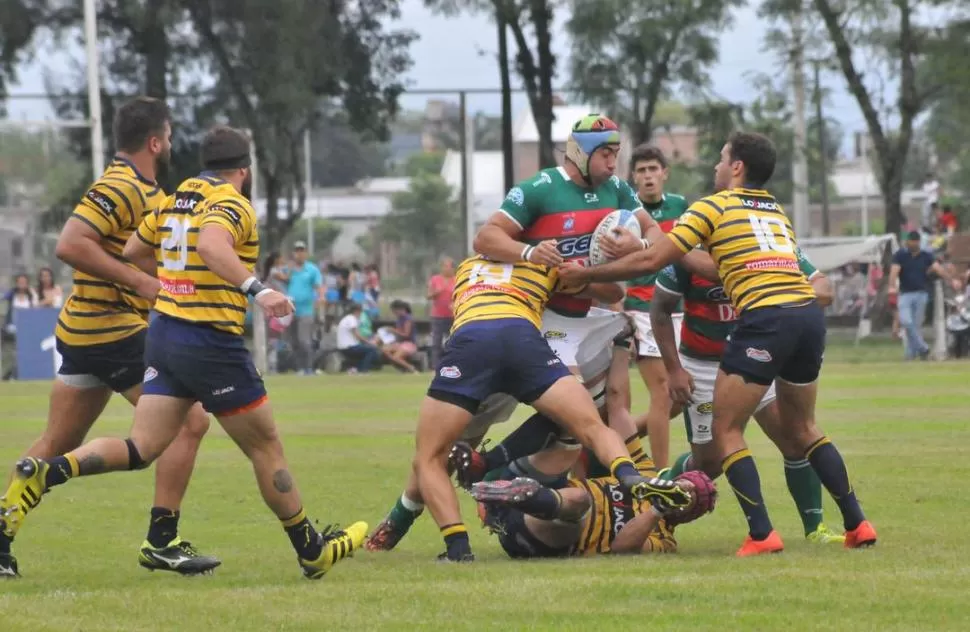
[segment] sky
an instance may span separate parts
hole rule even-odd
[[[497,47],[495,29],[485,15],[437,16],[424,7],[422,0],[403,0],[400,26],[418,32],[421,38],[412,44],[411,52],[414,64],[407,78],[410,89],[429,90],[492,89],[500,86],[495,54]],[[762,40],[769,25],[757,16],[756,5],[735,10],[734,28],[720,40],[725,43],[752,42],[751,46],[721,45],[719,62],[711,71],[713,92],[729,101],[746,103],[752,99],[751,90],[744,78],[751,73],[762,72],[780,75],[783,69],[773,55],[763,50]],[[848,152],[852,145],[852,134],[865,128],[860,110],[846,88],[840,73],[823,73],[823,82],[829,92],[825,115],[839,120],[845,132],[843,152]],[[44,73],[67,74],[68,66],[65,54],[51,53],[49,47],[40,46],[36,61],[21,68],[19,81],[10,87],[10,94],[44,92]],[[8,102],[9,118],[49,118],[50,110],[42,100],[13,100]],[[469,96],[471,110],[494,114],[500,113],[500,96],[495,94]],[[558,57],[560,70],[567,68],[568,42],[565,36],[555,37],[564,31],[561,11],[554,32],[554,52]],[[434,95],[405,95],[400,102],[405,109],[422,109],[428,98],[442,98],[458,101],[455,92]],[[529,106],[523,95],[515,95],[512,107],[517,114]],[[566,79],[561,71],[554,85],[563,85]]]

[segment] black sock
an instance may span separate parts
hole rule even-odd
[[[806,457],[812,466],[822,484],[828,491],[837,504],[843,516],[844,526],[847,531],[854,530],[865,518],[849,480],[844,460],[836,448],[827,437],[822,437],[811,446],[806,452]]]
[[[48,461],[49,468],[46,474],[45,480],[45,484],[48,489],[61,484],[65,483],[73,477],[78,476],[79,470],[78,463],[75,457],[69,453],[65,455],[54,457]]]
[[[509,503],[522,512],[543,520],[552,520],[558,518],[562,501],[561,495],[555,490],[543,487],[532,497],[519,502]]]
[[[439,528],[446,546],[447,556],[449,560],[460,560],[464,557],[471,554],[470,544],[466,527],[463,523],[455,523]]]
[[[163,548],[177,538],[178,534],[178,524],[180,516],[180,512],[161,507],[152,507],[150,514],[150,523],[148,533],[146,539],[151,546],[157,548]]]
[[[0,554],[10,554],[11,550],[11,546],[12,540],[4,533],[0,532]]]
[[[537,453],[548,445],[550,438],[558,435],[559,427],[552,421],[537,412],[531,416],[521,425],[504,439],[498,446],[486,452],[486,463],[488,471],[494,470],[504,466],[518,458],[527,456]]]
[[[305,511],[302,509],[291,518],[280,520],[295,550],[300,558],[306,560],[316,560],[322,552],[322,545],[315,529],[310,522]]]
[[[765,507],[761,490],[759,474],[752,456],[749,450],[745,448],[730,455],[722,463],[724,473],[735,494],[747,520],[749,528],[749,533],[754,540],[765,540],[773,529]]]
[[[611,475],[622,482],[622,478],[633,476],[635,477],[640,475],[633,462],[629,457],[618,457],[611,463],[610,468]]]

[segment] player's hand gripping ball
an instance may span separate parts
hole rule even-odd
[[[714,510],[716,501],[717,493],[716,487],[708,475],[700,471],[687,471],[677,477],[674,481],[689,483],[685,487],[689,488],[692,500],[690,504],[686,507],[672,510],[664,515],[666,523],[670,526],[674,526],[691,522]]]

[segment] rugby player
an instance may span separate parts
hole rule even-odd
[[[453,444],[460,438],[483,400],[493,393],[507,393],[563,426],[564,430],[594,451],[601,461],[610,465],[611,474],[638,499],[651,499],[674,507],[690,504],[689,492],[680,485],[640,475],[618,435],[603,425],[589,394],[551,350],[540,333],[541,313],[555,290],[571,290],[557,284],[558,268],[527,261],[527,252],[518,263],[499,263],[477,256],[467,259],[457,268],[454,295],[455,320],[450,340],[420,409],[414,463],[420,493],[440,529],[447,549],[438,559],[453,561],[473,561],[466,527],[461,520],[457,497],[449,479],[447,460]]]
[[[691,450],[678,458],[664,477],[674,479],[686,470],[699,469],[715,479],[722,473],[711,435],[714,385],[720,360],[736,318],[734,308],[720,283],[713,283],[692,273],[678,262],[661,270],[656,279],[656,289],[651,306],[651,319],[656,340],[669,376],[671,397],[676,405],[683,406],[686,431]],[[784,470],[786,482],[802,521],[806,539],[815,543],[843,543],[844,537],[833,533],[823,522],[821,482],[797,445],[791,446],[781,429],[774,385],[771,385],[756,409],[755,419],[784,455]],[[796,249],[800,269],[813,285],[819,304],[824,307],[832,302],[832,289],[827,277],[813,266],[800,249]],[[681,325],[682,334],[675,337],[675,313],[683,309],[687,315]]]
[[[134,405],[142,394],[143,360],[148,314],[159,288],[159,280],[124,261],[122,249],[145,215],[152,213],[166,196],[155,180],[157,172],[170,160],[170,112],[163,102],[142,96],[120,106],[112,123],[116,154],[101,177],[90,186],[61,231],[55,254],[74,269],[72,290],[59,315],[55,331],[56,348],[62,360],[50,393],[47,423],[43,433],[24,455],[46,460],[79,447],[115,392]],[[213,557],[199,555],[191,544],[178,537],[180,508],[193,468],[200,441],[208,429],[209,420],[200,406],[190,408],[178,437],[159,459],[155,473],[155,493],[147,538],[140,551],[139,562],[145,568],[191,574],[210,571],[221,563]],[[18,576],[17,562],[10,550],[12,538],[0,530],[0,576]]]
[[[636,322],[638,347],[637,367],[650,396],[648,412],[636,419],[637,429],[648,437],[651,456],[659,469],[669,466],[669,431],[672,403],[668,392],[667,375],[651,326],[650,309],[656,277],[654,272],[629,281],[626,285],[626,296],[622,307]],[[631,168],[638,198],[647,213],[656,221],[663,232],[668,232],[688,207],[685,197],[667,192],[663,189],[669,175],[668,163],[662,151],[654,146],[646,144],[634,148],[631,159]],[[679,338],[682,312],[673,315],[676,334]]]
[[[572,479],[561,489],[548,488],[531,479],[519,478],[510,481],[480,482],[472,487],[472,496],[480,502],[479,510],[487,527],[499,536],[500,544],[511,558],[561,557],[575,555],[641,553],[672,553],[678,550],[672,527],[664,518],[670,509],[636,500],[610,476],[585,480]],[[706,494],[713,494],[714,486],[702,472],[689,472],[682,477],[694,489],[703,485]],[[698,511],[685,521],[689,521],[713,509],[713,497],[709,497],[708,509]],[[645,476],[657,475],[652,465],[638,468]]]
[[[329,527],[318,533],[308,518],[286,461],[263,384],[242,338],[248,295],[272,317],[286,317],[294,311],[287,297],[262,285],[253,274],[259,247],[256,214],[248,199],[252,179],[249,141],[245,134],[227,127],[216,127],[203,138],[201,156],[205,172],[182,183],[162,207],[147,216],[125,247],[125,255],[146,271],[157,267],[161,287],[154,307],[159,314],[149,326],[145,353],[144,392],[137,405],[129,439],[96,439],[78,449],[47,461],[28,456],[17,463],[16,474],[0,503],[6,534],[13,537],[27,514],[48,490],[76,477],[147,467],[171,444],[184,424],[187,412],[198,402],[215,417],[252,463],[262,497],[281,522],[292,543],[305,576],[316,580],[362,544],[368,525],[359,521],[343,531]]]
[[[702,244],[708,248],[739,318],[723,355],[714,387],[712,433],[718,458],[748,522],[749,534],[736,554],[746,556],[782,551],[783,542],[773,527],[764,504],[758,471],[742,432],[770,386],[775,383],[782,432],[809,462],[842,511],[847,549],[876,544],[876,530],[865,517],[850,483],[842,456],[814,422],[817,385],[825,343],[825,319],[811,285],[798,268],[795,237],[789,221],[780,204],[764,188],[775,168],[776,152],[770,140],[759,134],[735,133],[724,146],[715,173],[715,186],[720,192],[694,202],[671,232],[644,250],[607,264],[590,268],[572,265],[560,268],[560,277],[568,284],[629,278],[661,269]]]
[[[565,159],[562,166],[543,170],[512,188],[498,211],[492,215],[475,237],[474,250],[492,261],[511,263],[522,261],[550,266],[587,259],[595,229],[608,214],[618,209],[635,210],[643,234],[654,241],[663,234],[658,224],[645,212],[631,187],[615,175],[617,157],[620,147],[620,133],[616,123],[605,116],[590,114],[575,122],[566,143]],[[596,354],[621,332],[626,323],[620,313],[591,308],[594,300],[610,306],[623,300],[623,288],[615,283],[593,283],[581,293],[555,293],[542,317],[542,332],[552,350],[568,369],[577,375],[586,353]],[[512,464],[519,473],[535,478],[546,472],[559,472],[569,469],[579,455],[576,444],[567,440],[551,449]],[[643,249],[647,242],[622,228],[601,241],[603,252],[613,258]]]

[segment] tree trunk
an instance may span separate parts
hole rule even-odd
[[[539,152],[539,168],[547,168],[556,166],[555,145],[552,137],[553,109],[553,99],[552,80],[555,70],[555,59],[551,51],[550,25],[552,20],[552,13],[547,0],[531,0],[531,13],[537,41],[539,90],[538,95],[538,111],[533,112],[538,132]]]
[[[144,21],[138,37],[140,42],[145,63],[144,90],[146,95],[163,100],[167,100],[167,72],[169,63],[170,49],[167,33],[164,14],[168,0],[149,0],[146,5],[144,13]]]
[[[280,183],[274,175],[260,170],[260,175],[262,179],[262,186],[266,203],[266,213],[264,223],[264,234],[261,238],[261,250],[265,252],[277,251],[282,242],[283,236],[280,229],[279,210]]]
[[[511,82],[508,51],[506,18],[503,11],[496,11],[496,18],[498,33],[498,57],[500,77],[502,106],[502,121],[501,140],[503,155],[504,190],[510,190],[514,185],[515,181],[514,168],[511,91]]]
[[[904,220],[901,198],[904,185],[903,179],[904,173],[903,162],[896,160],[880,160],[880,187],[883,193],[885,218],[885,232],[896,235],[900,234]]]

